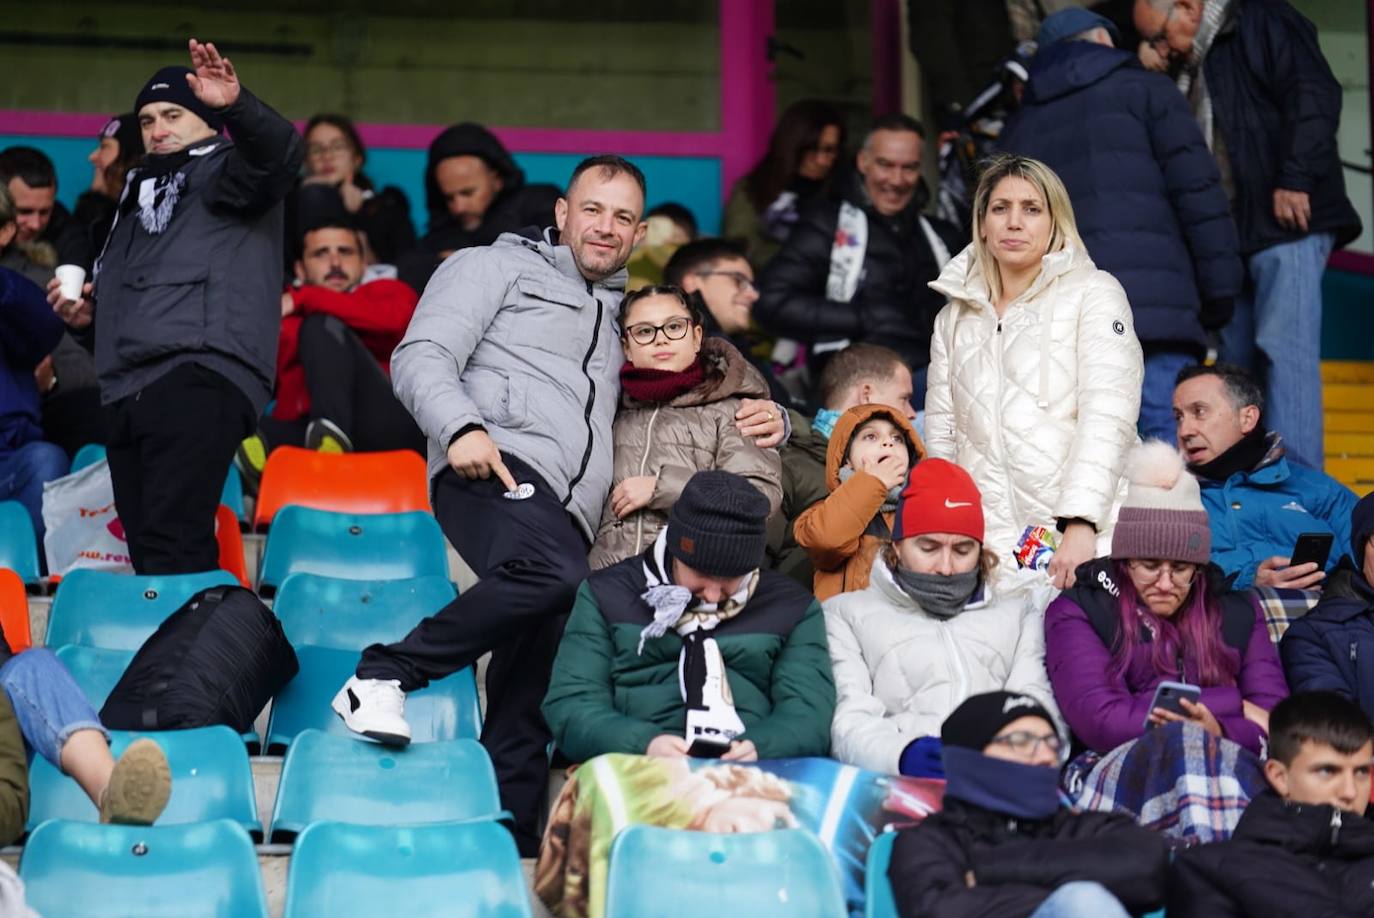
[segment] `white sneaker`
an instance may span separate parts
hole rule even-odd
[[[411,730],[404,716],[405,695],[398,680],[361,679],[353,675],[334,697],[331,706],[350,730],[389,746],[405,746],[411,741]]]

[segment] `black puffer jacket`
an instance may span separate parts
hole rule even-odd
[[[1235,0],[1203,63],[1218,132],[1223,136],[1236,188],[1233,206],[1243,252],[1249,253],[1304,237],[1307,233],[1282,228],[1274,218],[1272,196],[1276,187],[1309,193],[1311,208],[1309,232],[1334,232],[1338,249],[1358,237],[1361,221],[1348,200],[1336,143],[1343,91],[1322,54],[1314,25],[1284,0]]]
[[[1000,136],[1002,149],[1039,159],[1055,170],[1068,189],[1080,233],[1095,264],[1121,282],[1130,302],[1136,334],[1145,346],[1181,350],[1201,357],[1206,349],[1205,329],[1218,329],[1231,319],[1231,299],[1241,292],[1243,277],[1236,231],[1215,163],[1184,97],[1167,77],[1144,70],[1134,54],[1088,42],[1061,41],[1037,54],[1023,106]]]
[[[1175,878],[1169,891],[1168,918],[1337,918],[1374,915],[1374,821],[1327,806],[1289,805],[1270,792],[1251,800],[1230,841],[1191,848],[1179,854],[1174,863]]]
[[[917,220],[928,196],[923,183],[907,209],[892,218],[882,216],[870,205],[857,172],[843,182],[843,199],[864,210],[868,223],[868,238],[862,275],[853,299],[846,303],[827,299],[826,288],[839,220],[841,199],[818,200],[805,208],[781,252],[768,264],[760,280],[760,298],[754,307],[758,321],[768,331],[807,343],[847,339],[882,344],[897,350],[914,371],[929,364],[930,337],[936,315],[946,302],[943,296],[927,288],[942,268]],[[968,244],[955,227],[935,218],[927,218],[952,257]]]
[[[1077,813],[1063,808],[1044,821],[1019,820],[946,796],[943,809],[912,829],[899,833],[888,872],[901,916],[938,918],[1023,918],[1032,914],[1059,886],[1076,881],[1098,882],[1121,901],[1126,909],[1136,915],[1155,909],[1165,901],[1168,870],[1167,850],[1162,836],[1142,828],[1126,815],[1095,812]],[[972,871],[976,884],[970,889],[965,878]]]

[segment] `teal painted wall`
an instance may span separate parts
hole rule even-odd
[[[1322,354],[1325,359],[1374,361],[1374,277],[1344,271],[1328,270],[1323,277],[1323,321]]]

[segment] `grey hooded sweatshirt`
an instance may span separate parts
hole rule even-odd
[[[457,435],[479,424],[502,451],[512,454],[537,470],[591,542],[612,480],[612,426],[619,394],[619,370],[624,358],[616,329],[626,271],[592,284],[580,274],[569,247],[554,244],[551,228],[538,240],[507,232],[490,246],[460,250],[444,262],[427,285],[403,340],[393,354],[391,366],[394,391],[428,438],[430,481],[447,467],[447,448]]]

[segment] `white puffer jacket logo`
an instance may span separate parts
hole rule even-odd
[[[930,455],[954,461],[970,472],[983,496],[987,532],[984,544],[999,555],[1004,590],[1017,573],[1011,551],[1027,525],[1053,525],[1056,519],[1081,517],[1098,527],[1100,548],[1106,550],[1126,485],[1123,473],[1127,452],[1136,441],[1144,362],[1124,290],[1111,275],[1096,268],[1085,252],[1070,247],[1045,255],[1038,279],[998,318],[985,280],[973,264],[971,245],[950,262],[931,287],[951,298],[934,323],[924,428]]]

